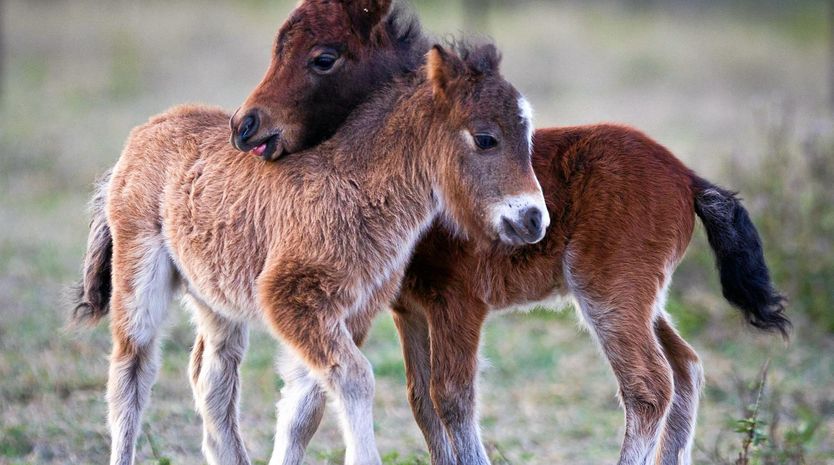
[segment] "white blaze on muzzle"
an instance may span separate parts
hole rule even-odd
[[[528,193],[510,196],[493,205],[491,209],[491,222],[503,242],[511,244],[528,243],[536,243],[543,239],[550,222],[550,218],[539,182],[535,178],[536,190]],[[528,144],[528,148],[532,154],[534,133],[532,105],[521,95],[518,99],[518,113],[521,123],[524,127]],[[534,208],[540,215],[539,221],[531,221],[530,217]]]
[[[534,243],[542,240],[550,223],[550,218],[541,189],[535,192],[505,197],[490,208],[490,220],[493,227],[502,241],[509,244]],[[528,218],[532,209],[536,209],[541,214],[538,224],[538,228],[532,228]]]

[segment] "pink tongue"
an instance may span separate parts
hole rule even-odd
[[[260,156],[265,152],[267,145],[268,144],[263,144],[253,149],[252,151],[256,156]]]

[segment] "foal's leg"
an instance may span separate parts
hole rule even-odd
[[[431,371],[430,394],[437,413],[445,426],[450,438],[458,465],[486,465],[490,463],[481,440],[477,416],[476,394],[479,341],[482,326],[488,311],[486,305],[474,299],[466,299],[461,292],[447,298],[444,305],[436,305],[426,308],[430,329],[431,353]]]
[[[373,429],[373,414],[374,378],[370,363],[359,350],[345,322],[345,309],[355,306],[357,300],[343,294],[343,280],[331,276],[327,269],[317,268],[313,269],[284,260],[280,266],[269,270],[259,280],[260,300],[267,320],[282,340],[296,352],[305,363],[313,376],[331,393],[339,408],[342,427],[346,442],[346,465],[379,465],[381,461],[376,447]]]
[[[450,441],[442,421],[435,410],[430,394],[431,365],[429,332],[428,323],[424,315],[402,304],[396,304],[392,313],[402,343],[406,373],[409,402],[416,420],[427,442],[430,453],[432,465],[450,465],[455,463],[455,459]]]
[[[176,284],[176,276],[173,265],[159,237],[154,235],[140,236],[134,235],[130,237],[114,237],[113,274],[113,291],[111,303],[111,327],[113,344],[107,389],[108,415],[111,434],[111,465],[131,465],[134,461],[136,439],[140,433],[140,425],[142,413],[148,402],[152,386],[158,371],[159,344],[158,331],[167,314],[167,310]]]
[[[305,454],[306,448],[317,429],[322,419],[326,404],[326,393],[317,380],[301,360],[290,351],[281,356],[279,363],[279,372],[284,385],[281,391],[281,398],[277,405],[277,421],[273,454],[270,461],[270,465],[286,465],[302,463]]]
[[[293,352],[288,350],[283,354],[279,363],[279,372],[284,382],[284,387],[281,392],[281,399],[276,407],[278,412],[274,447],[270,465],[279,465],[301,463],[304,457],[307,446],[320,425],[326,405],[326,392],[302,361]],[[364,321],[348,321],[347,326],[356,344],[361,346],[369,328],[370,320]]]
[[[190,360],[190,378],[197,409],[203,419],[203,452],[210,465],[230,464],[243,465],[250,462],[238,427],[240,388],[240,364],[245,353],[248,342],[248,327],[246,323],[232,321],[214,312],[192,297],[187,295],[186,299],[193,310],[197,332],[197,336]]]
[[[616,306],[597,304],[578,294],[578,299],[586,321],[595,333],[618,381],[621,401],[625,410],[626,430],[619,461],[619,465],[644,465],[655,464],[658,454],[660,437],[673,395],[673,374],[655,334],[652,322],[656,303],[640,300],[650,300],[623,296],[615,297]]]
[[[674,373],[674,395],[671,408],[667,417],[664,432],[662,437],[661,460],[661,465],[689,465],[691,461],[691,451],[693,442],[700,392],[703,381],[703,370],[697,354],[678,334],[668,319],[661,315],[655,322],[655,331],[666,356],[670,363]]]

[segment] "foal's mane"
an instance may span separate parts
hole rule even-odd
[[[412,73],[425,63],[425,58],[428,51],[434,43],[441,43],[458,55],[472,69],[478,71],[485,71],[496,66],[501,60],[501,55],[491,39],[483,37],[469,36],[460,37],[448,36],[441,40],[434,40],[424,33],[421,23],[417,15],[406,7],[398,3],[392,7],[391,11],[385,20],[385,31],[389,39],[394,44],[398,52],[405,55],[400,57],[405,60],[402,64],[404,73]]]
[[[424,32],[418,16],[408,8],[397,2],[385,19],[385,33],[394,45],[402,60],[400,64],[403,72],[409,73],[417,70],[425,62],[425,56],[431,45],[430,41]]]

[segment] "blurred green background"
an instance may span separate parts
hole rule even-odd
[[[703,356],[707,376],[695,449],[696,463],[732,463],[742,447],[737,421],[748,417],[763,362],[772,359],[756,425],[766,440],[751,449],[753,464],[834,464],[834,131],[832,82],[831,6],[825,1],[531,1],[425,0],[412,4],[428,29],[439,35],[474,29],[497,40],[504,53],[503,71],[535,104],[538,127],[611,121],[625,123],[646,131],[707,178],[740,191],[760,228],[776,282],[791,297],[789,311],[796,324],[792,343],[751,332],[721,298],[711,256],[700,228],[673,285],[669,306],[685,336]],[[63,329],[69,309],[61,299],[62,288],[77,278],[87,233],[86,203],[94,178],[114,163],[129,129],[178,102],[205,102],[234,109],[260,79],[268,62],[273,35],[294,4],[289,1],[182,1],[6,0],[0,4],[0,357],[0,464],[105,463],[108,453],[104,391],[110,338],[106,326],[78,334]],[[578,328],[573,311],[496,315],[488,324],[482,350],[487,360],[480,383],[483,435],[495,464],[613,463],[624,427],[613,378],[590,337]],[[186,311],[173,309],[163,367],[138,450],[139,463],[200,464],[200,422],[193,409],[185,368],[193,336]],[[387,464],[426,463],[425,447],[406,403],[402,360],[389,314],[381,314],[366,350],[378,374],[376,417],[379,446]],[[257,329],[244,368],[243,427],[253,459],[262,463],[268,460],[280,379],[272,372],[276,344],[263,329]],[[309,464],[339,463],[343,447],[334,419],[330,415],[310,447]]]

